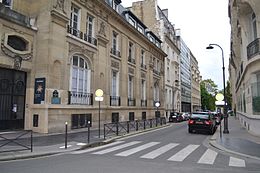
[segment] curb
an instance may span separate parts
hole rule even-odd
[[[237,155],[248,158],[253,159],[259,160],[260,162],[260,158],[255,156],[245,154],[234,151],[226,148],[217,142],[217,139],[219,139],[220,133],[219,127],[218,127],[215,133],[209,140],[209,144],[213,147],[217,149],[228,153]],[[216,133],[217,132],[219,133]]]

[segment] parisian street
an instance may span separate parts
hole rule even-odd
[[[80,173],[84,172],[97,173],[116,173],[120,172],[127,173],[131,173],[135,172],[142,173],[156,173],[160,172],[183,173],[189,172],[198,173],[220,173],[224,172],[231,173],[259,173],[260,167],[260,161],[224,152],[211,147],[208,142],[211,136],[206,134],[189,134],[187,128],[187,122],[182,122],[180,123],[173,123],[169,126],[149,132],[120,139],[112,143],[102,146],[94,148],[90,148],[85,150],[73,151],[69,153],[46,157],[38,158],[32,158],[23,160],[2,162],[0,164],[1,172],[4,173],[59,173]]]

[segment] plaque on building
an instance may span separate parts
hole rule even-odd
[[[34,104],[43,104],[45,100],[45,78],[35,78],[34,96]]]
[[[54,104],[60,104],[61,102],[61,100],[59,96],[59,92],[56,90],[54,90],[52,96],[51,103]]]

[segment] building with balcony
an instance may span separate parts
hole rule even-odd
[[[63,132],[66,121],[70,130],[87,127],[89,121],[93,129],[98,127],[99,104],[95,99],[95,90],[100,89],[104,90],[103,100],[101,104],[101,128],[103,123],[136,119],[153,118],[156,110],[153,102],[160,100],[164,107],[164,75],[163,71],[165,54],[161,47],[161,40],[152,32],[130,11],[122,6],[120,0],[104,0],[86,1],[82,0],[60,1],[53,1],[39,0],[35,1],[23,0],[13,0],[0,2],[0,34],[2,38],[0,56],[0,130],[25,128],[41,133]]]
[[[230,79],[232,91],[232,97],[233,103],[232,107],[235,111],[240,120],[241,125],[247,129],[249,133],[260,136],[260,68],[260,51],[259,47],[260,29],[259,21],[260,13],[260,2],[257,0],[229,0],[229,13],[231,28],[231,54],[229,66]]]
[[[201,96],[200,87],[200,83],[202,79],[202,75],[201,77],[198,65],[198,62],[193,54],[191,52],[191,110],[192,108],[191,112],[197,111],[201,110]]]
[[[167,55],[165,58],[165,64],[163,68],[164,70],[165,82],[164,80],[165,86],[164,92],[165,108],[165,114],[167,118],[171,111],[180,111],[181,107],[181,91],[179,83],[180,79],[180,51],[179,44],[174,26],[168,19],[168,9],[161,9],[157,4],[157,0],[142,0],[144,1],[133,2],[131,7],[129,8],[146,26],[162,40],[162,48]],[[156,69],[155,72],[156,74]]]

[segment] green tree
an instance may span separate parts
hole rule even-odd
[[[201,99],[202,109],[207,110],[209,110],[214,111],[215,109],[215,96],[217,92],[218,91],[217,86],[211,79],[205,79],[207,80],[203,80],[200,84],[201,94]]]
[[[228,80],[227,82],[226,91],[225,89],[226,93],[226,99],[228,107],[228,108],[232,109],[232,96],[230,83]]]

